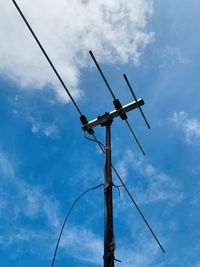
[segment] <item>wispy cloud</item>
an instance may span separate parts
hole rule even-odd
[[[147,31],[147,25],[153,11],[152,0],[132,0],[124,1],[120,0],[110,1],[111,0],[83,1],[79,0],[70,2],[62,0],[55,1],[39,0],[33,1],[18,1],[21,7],[50,56],[61,74],[67,82],[67,84],[75,97],[80,97],[80,90],[78,89],[80,68],[92,65],[88,54],[88,50],[92,49],[101,61],[112,63],[116,62],[125,63],[129,60],[138,65],[143,49],[153,40],[153,33]],[[67,99],[65,93],[59,86],[46,61],[25,26],[11,1],[4,1],[0,0],[0,22],[1,26],[0,39],[1,43],[0,52],[1,61],[0,72],[14,80],[21,86],[27,89],[31,86],[35,89],[48,85],[53,89],[61,100]]]
[[[0,171],[1,175],[8,177],[11,176],[9,177],[13,177],[15,174],[15,167],[14,169],[13,165],[6,155],[0,151]]]
[[[124,267],[128,267],[132,266],[143,267],[158,266],[156,263],[157,255],[159,251],[158,250],[154,244],[142,236],[140,236],[137,240],[137,246],[132,247],[130,244],[128,248],[126,244],[125,247],[122,243],[121,245],[121,249],[116,253],[118,257],[122,260],[122,263]]]
[[[55,122],[51,123],[47,123],[43,122],[42,121],[31,116],[28,116],[27,120],[31,123],[32,129],[32,133],[34,134],[43,135],[47,137],[54,138],[58,138],[59,136],[59,130]]]
[[[46,221],[46,224],[52,227],[57,227],[59,223],[58,216],[58,204],[56,200],[52,197],[45,194],[38,186],[30,184],[16,176],[16,172],[15,167],[11,160],[2,152],[0,152],[0,162],[1,184],[0,190],[1,192],[1,205],[2,207],[0,216],[8,221],[13,219],[18,220],[24,216],[30,219],[36,219],[39,217],[44,217],[44,221]]]
[[[137,178],[134,182],[134,191],[138,198],[140,203],[145,204],[150,204],[170,200],[170,204],[176,203],[181,201],[184,197],[179,184],[171,177],[165,173],[160,171],[147,161],[142,158],[137,159],[129,149],[122,159],[118,164],[123,171],[128,176],[130,176],[130,172],[137,171]]]
[[[9,226],[11,226],[14,222],[18,224],[25,218],[29,221],[30,225],[35,220],[42,219],[44,227],[47,227],[51,229],[54,229],[58,227],[60,222],[59,215],[59,205],[55,198],[46,194],[39,186],[31,184],[16,176],[16,172],[17,174],[15,163],[4,153],[0,150],[0,168],[1,180],[0,193],[1,191],[0,204],[1,208],[0,217],[2,222],[6,222],[8,229],[4,229],[4,231],[9,230]]]
[[[1,230],[0,241],[0,249],[16,245],[21,246],[26,246],[27,253],[38,253],[38,249],[41,253],[41,247],[43,247],[43,252],[47,257],[51,258],[53,254],[53,250],[63,221],[63,216],[60,212],[60,205],[53,196],[50,196],[43,191],[39,186],[30,184],[16,176],[15,164],[12,161],[6,154],[0,151],[0,172],[1,176],[0,197],[0,208],[1,206],[0,216],[1,222],[5,223],[6,227]],[[62,238],[61,247],[64,253],[81,261],[88,262],[99,265],[101,265],[103,246],[102,239],[91,231],[83,226],[73,225],[69,225]],[[37,226],[38,220],[40,220],[40,227]],[[40,250],[38,247],[38,241],[40,244]],[[26,224],[24,224],[23,220],[26,220]]]
[[[185,139],[188,144],[190,144],[194,141],[200,138],[200,120],[196,118],[189,118],[188,114],[186,112],[182,111],[178,112],[174,112],[171,118],[170,118],[172,122],[173,122],[177,129],[184,133]]]
[[[70,225],[70,230],[66,231],[64,236],[62,240],[61,246],[65,251],[65,253],[69,254],[74,257],[81,261],[86,262],[92,263],[92,264],[101,266],[102,265],[103,241],[99,236],[95,234],[90,230],[84,227],[76,226],[71,227]]]
[[[166,47],[159,51],[159,57],[160,57],[162,62],[159,67],[162,68],[169,68],[173,67],[178,64],[184,64],[182,65],[190,64],[191,62],[191,60],[185,56],[183,52],[181,51],[179,47],[170,46],[166,46]]]
[[[65,251],[68,254],[72,255],[76,258],[83,262],[88,262],[98,266],[102,266],[103,260],[103,241],[100,237],[89,230],[83,227],[71,227],[70,225],[70,230],[66,231],[61,246]],[[158,246],[152,241],[150,236],[147,238],[143,231],[134,231],[133,245],[130,241],[123,237],[116,240],[116,244],[115,257],[120,260],[122,260],[123,267],[129,267],[133,265],[133,264],[138,267],[149,267],[156,264],[158,253],[160,253]],[[161,266],[160,264],[155,266]]]

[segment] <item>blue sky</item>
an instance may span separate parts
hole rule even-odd
[[[114,189],[114,214],[116,245],[115,256],[123,262],[115,266],[158,267],[178,266],[200,267],[199,249],[200,230],[199,157],[200,147],[199,84],[199,49],[200,41],[199,18],[200,2],[196,0],[159,1],[137,0],[77,1],[47,1],[43,0],[29,1],[19,0],[20,5],[77,102],[82,112],[90,119],[113,109],[112,100],[88,53],[90,49],[94,52],[115,92],[123,104],[130,102],[132,98],[123,80],[122,74],[126,73],[138,96],[144,98],[145,104],[143,109],[153,129],[147,129],[138,111],[133,111],[129,116],[129,120],[145,150],[146,156],[142,156],[127,128],[120,119],[115,120],[112,129],[113,162],[166,250],[165,256],[160,250],[122,188],[120,197]],[[102,183],[104,159],[96,145],[84,139],[77,112],[57,80],[24,24],[11,1],[0,0],[0,59],[0,120],[1,124],[0,139],[0,263],[2,267],[14,266],[19,267],[24,266],[37,267],[51,266],[51,260],[57,237],[67,209],[78,195],[88,188]],[[64,232],[55,266],[102,266],[103,246],[103,189],[98,189],[84,197],[74,210]],[[100,140],[104,141],[104,128],[96,128],[96,134]],[[117,178],[113,175],[114,183],[119,184]]]

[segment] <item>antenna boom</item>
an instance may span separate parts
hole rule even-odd
[[[122,107],[122,108],[118,110],[114,110],[108,113],[106,113],[102,116],[99,116],[95,119],[86,124],[87,125],[82,126],[82,129],[85,131],[87,131],[98,125],[102,125],[106,123],[107,122],[112,120],[118,116],[119,116],[139,107],[143,105],[144,105],[144,103],[143,99],[137,99],[139,100],[130,103]]]

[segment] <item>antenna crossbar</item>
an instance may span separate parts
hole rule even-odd
[[[141,106],[145,104],[144,103],[143,99],[137,99],[139,100],[135,101],[123,106],[121,109],[115,110],[112,111],[101,116],[98,116],[97,118],[82,126],[82,129],[85,131],[87,131],[98,125],[103,125],[107,122],[112,120],[117,117]]]

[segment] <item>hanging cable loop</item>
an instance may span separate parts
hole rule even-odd
[[[52,265],[50,266],[54,267],[55,266],[55,262],[58,249],[60,242],[63,232],[64,229],[68,219],[74,207],[81,198],[88,193],[93,190],[96,190],[105,184],[101,184],[97,186],[94,186],[90,188],[85,191],[80,195],[78,196],[71,206],[66,215],[60,231],[56,245],[54,252],[52,261]]]
[[[159,246],[163,253],[165,253],[165,251],[162,245],[158,239],[156,235],[145,217],[143,213],[136,202],[134,198],[130,192],[128,188],[120,175],[113,164],[111,164],[113,170],[117,177],[121,183],[121,184],[124,188],[130,199],[133,204],[141,217],[141,218],[149,230],[156,242]],[[105,151],[102,146],[104,145],[102,144],[93,134],[95,141],[93,140],[94,139],[90,140],[90,138],[87,139],[91,141],[95,142],[99,145],[99,147],[104,154],[105,154]]]

